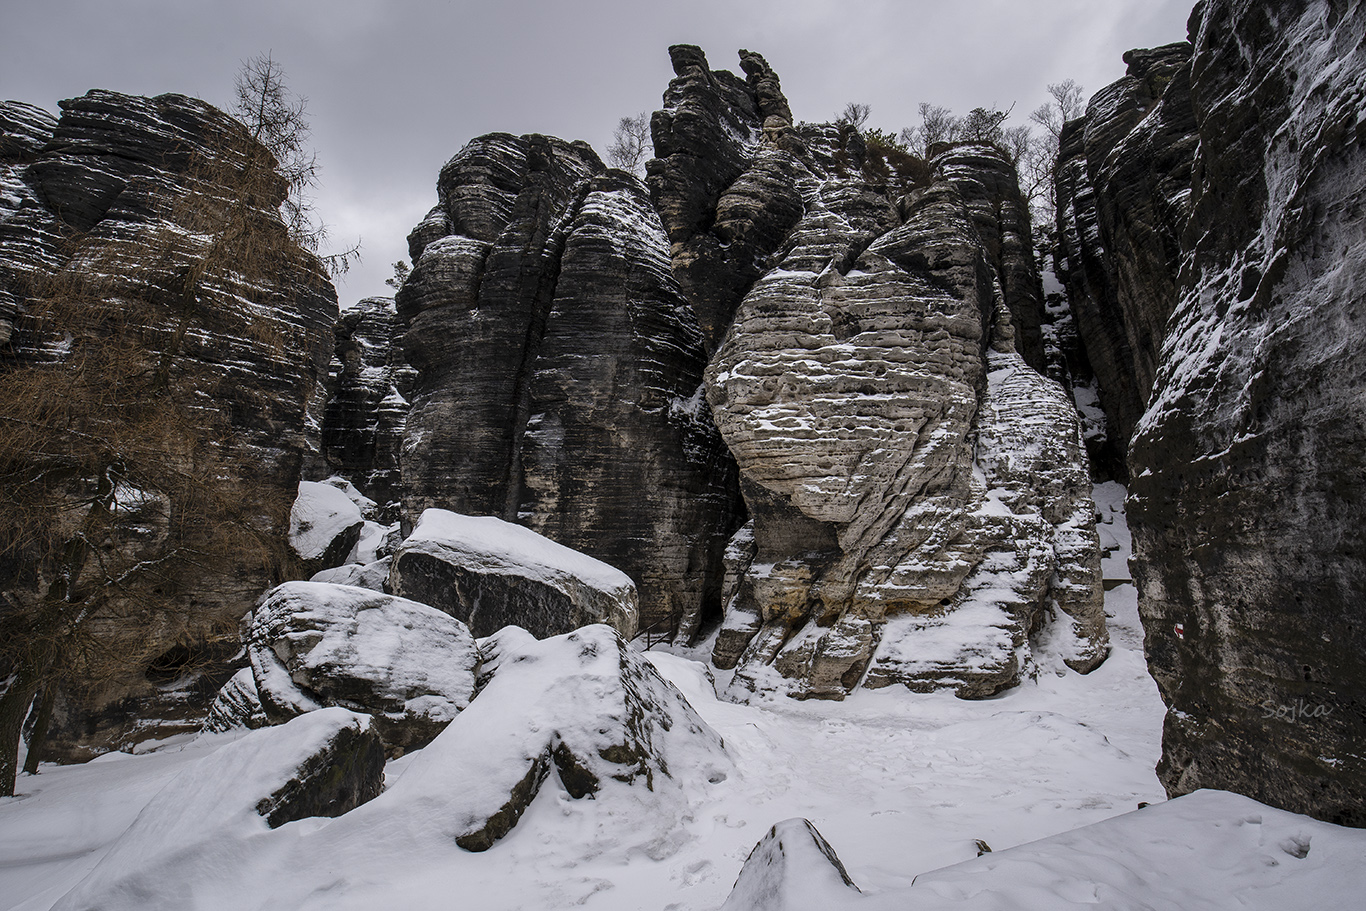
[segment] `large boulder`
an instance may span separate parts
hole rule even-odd
[[[402,452],[403,520],[408,529],[431,507],[519,522],[564,545],[617,566],[637,583],[643,623],[692,635],[705,615],[719,615],[720,556],[740,509],[733,466],[699,391],[707,354],[697,319],[670,269],[668,238],[640,180],[622,171],[605,171],[588,145],[548,137],[493,134],[475,139],[445,165],[438,181],[439,203],[408,238],[414,269],[395,296],[406,358],[418,369]]]
[[[66,910],[139,908],[183,906],[187,888],[231,890],[233,865],[223,864],[219,853],[224,845],[257,838],[292,821],[314,816],[337,817],[377,796],[383,787],[384,749],[369,719],[337,707],[303,715],[282,726],[258,730],[223,746],[184,770],[157,794],[83,880],[52,907]],[[176,894],[176,905],[156,898]],[[215,857],[217,865],[203,864],[205,857]]]
[[[526,528],[491,517],[470,517],[439,509],[428,509],[393,558],[388,588],[394,593],[434,606],[467,624],[476,637],[485,637],[509,625],[523,627],[538,638],[559,635],[590,624],[607,623],[629,639],[637,633],[639,615],[634,582],[622,572],[598,560],[558,544]]]
[[[303,481],[299,484],[297,496],[291,508],[289,534],[290,547],[309,574],[343,564],[360,539],[364,521],[359,507],[342,488],[328,483]]]
[[[609,626],[595,625],[539,642],[520,628],[507,628],[484,643],[489,675],[471,706],[416,758],[387,798],[400,804],[419,795],[424,805],[441,807],[442,828],[461,848],[485,851],[514,827],[551,772],[570,797],[611,800],[619,790],[645,792],[666,814],[680,809],[698,782],[718,782],[733,770],[721,739],[696,713],[679,691],[666,681]]]
[[[372,714],[377,729],[390,749],[400,750],[420,747],[431,741],[472,699],[479,652],[465,624],[427,605],[361,588],[316,582],[289,582],[264,595],[247,624],[246,645],[262,710],[274,724],[332,704]]]

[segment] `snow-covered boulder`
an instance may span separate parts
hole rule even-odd
[[[520,628],[506,628],[482,644],[491,672],[477,698],[420,754],[391,790],[391,799],[401,804],[420,795],[423,804],[442,808],[445,834],[466,850],[484,851],[513,828],[554,767],[557,779],[572,798],[611,796],[604,793],[628,787],[664,815],[683,811],[689,792],[726,778],[733,768],[720,737],[704,722],[678,690],[666,681],[609,626],[592,625],[568,634],[538,641]]]
[[[262,706],[251,668],[247,667],[238,671],[219,691],[210,707],[209,715],[203,727],[204,732],[214,733],[243,728],[254,729],[266,726],[270,723]]]
[[[360,509],[345,490],[327,483],[306,481],[299,484],[299,492],[291,510],[289,540],[292,549],[305,566],[315,571],[344,563],[359,541],[364,522]]]
[[[390,567],[390,560],[377,560],[366,563],[350,563],[322,570],[310,577],[308,581],[344,585],[363,588],[379,592],[383,592],[387,583]]]
[[[638,597],[634,583],[626,574],[598,560],[558,544],[526,528],[491,517],[473,517],[435,508],[425,510],[411,536],[401,545],[393,558],[389,591],[435,606],[466,623],[477,637],[485,637],[508,625],[520,626],[538,638],[559,635],[595,623],[607,623],[628,639],[634,636],[638,625]]]
[[[193,876],[197,887],[214,888],[205,879],[217,879],[219,890],[232,891],[235,866],[222,855],[224,846],[248,841],[288,822],[311,816],[338,816],[378,795],[383,785],[384,748],[369,718],[338,708],[330,708],[302,716],[282,726],[255,731],[209,754],[176,777],[154,798],[88,876],[54,906],[65,911],[186,907],[166,900],[174,895],[184,900],[187,877]],[[219,857],[220,863],[204,864],[205,857]]]
[[[747,857],[732,892],[720,911],[821,911],[840,906],[859,896],[860,891],[850,878],[835,852],[812,824],[804,818],[793,818],[775,824]]]
[[[314,582],[288,582],[267,593],[253,613],[246,637],[255,682],[266,715],[276,722],[331,704],[372,714],[386,745],[405,749],[424,746],[471,701],[479,652],[465,624],[427,605],[357,587]]]

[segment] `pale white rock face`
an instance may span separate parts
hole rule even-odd
[[[639,612],[637,590],[630,577],[608,564],[566,547],[521,526],[492,517],[467,516],[434,507],[423,512],[416,528],[395,553],[389,580],[390,591],[434,605],[468,624],[477,636],[487,636],[508,625],[522,626],[538,638],[557,635],[594,623],[607,623],[628,639],[636,634]]]
[[[969,206],[952,155],[935,183],[902,199],[902,223],[889,229],[869,220],[867,201],[844,180],[800,180],[805,210],[779,261],[748,292],[707,371],[707,395],[719,429],[736,458],[753,520],[752,540],[729,556],[734,572],[714,661],[722,668],[739,665],[728,694],[739,699],[775,683],[797,697],[840,698],[863,680],[872,687],[901,683],[918,691],[948,688],[965,697],[984,697],[1016,683],[1033,666],[1029,639],[1052,622],[1051,640],[1073,669],[1089,672],[1107,653],[1099,556],[1087,461],[1074,406],[1061,387],[1039,375],[1016,350],[1016,328],[1001,289],[1008,268],[989,263],[981,199]]]
[[[287,582],[265,595],[251,617],[246,638],[255,683],[268,718],[278,721],[331,704],[373,714],[386,744],[396,749],[425,745],[468,704],[473,695],[478,653],[472,636],[463,623],[431,606],[357,587],[317,582]]]

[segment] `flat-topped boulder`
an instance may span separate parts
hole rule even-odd
[[[638,623],[638,600],[635,585],[625,573],[589,556],[563,546],[528,529],[491,517],[466,516],[440,509],[426,509],[412,535],[403,542],[394,557],[389,582],[391,592],[434,606],[467,624],[477,638],[487,636],[508,625],[520,626],[539,638],[559,635],[593,623],[605,623],[629,639],[635,635]]]

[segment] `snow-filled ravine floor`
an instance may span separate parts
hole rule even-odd
[[[224,886],[197,892],[184,908],[412,909],[717,909],[726,901],[746,856],[774,823],[792,817],[807,817],[838,853],[853,881],[869,896],[907,888],[918,874],[975,858],[983,841],[995,852],[1088,825],[1165,800],[1155,776],[1163,708],[1144,663],[1133,587],[1114,584],[1107,596],[1113,652],[1091,675],[1081,676],[1044,657],[1038,677],[989,701],[962,701],[950,695],[914,695],[899,688],[857,692],[843,703],[777,699],[746,706],[717,701],[701,649],[687,655],[650,651],[650,659],[724,739],[736,770],[722,782],[691,781],[685,788],[686,804],[657,805],[643,787],[607,788],[600,799],[575,800],[548,782],[512,832],[484,854],[407,836],[404,813],[427,811],[419,804],[395,806],[375,827],[327,838],[332,820],[310,818],[240,839],[209,840],[185,861]],[[83,766],[44,766],[39,776],[21,776],[17,798],[0,801],[0,908],[48,909],[90,872],[153,796],[177,773],[235,738],[226,734],[164,743],[142,755],[111,754]],[[1118,548],[1105,565],[1110,579],[1127,578],[1123,557],[1128,543],[1114,487],[1097,489],[1109,542]],[[1244,907],[1229,889],[1204,881],[1198,861],[1178,868],[1191,879],[1193,907]],[[1347,876],[1304,907],[1339,907],[1332,895],[1366,885]],[[416,756],[391,762],[385,777],[396,782]],[[1366,845],[1343,829],[1345,850]],[[1196,895],[1229,894],[1226,906]],[[1177,903],[1185,892],[1179,881],[1171,883]],[[147,907],[179,907],[161,897]]]

